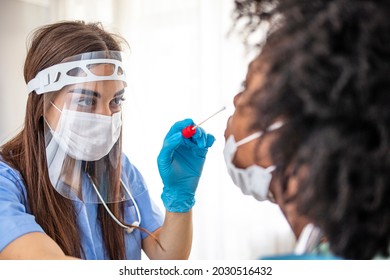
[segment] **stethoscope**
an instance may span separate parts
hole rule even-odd
[[[125,225],[115,217],[108,207],[98,190],[90,175],[89,175],[87,171],[86,173],[95,191],[103,205],[106,210],[114,221],[120,226],[125,229],[128,234],[129,232],[129,234],[133,232],[134,228]],[[139,220],[134,222],[130,225],[137,227],[141,224],[141,217],[139,209],[137,204],[135,200],[132,195],[123,182],[120,178],[120,182],[126,192],[132,201],[135,207],[136,212],[138,219]]]

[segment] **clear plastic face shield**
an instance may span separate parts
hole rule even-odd
[[[29,92],[35,91],[36,94],[43,94],[44,104],[44,127],[47,164],[51,183],[60,194],[72,200],[78,200],[88,203],[104,203],[118,202],[130,199],[130,195],[121,185],[121,153],[122,103],[125,97],[126,81],[125,73],[122,63],[122,53],[115,51],[101,51],[97,52],[85,53],[67,58],[60,63],[40,71],[35,78],[28,83]]]

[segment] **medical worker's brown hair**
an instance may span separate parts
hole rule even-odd
[[[24,127],[20,133],[2,147],[1,154],[4,160],[20,172],[27,188],[28,206],[30,212],[45,232],[49,236],[58,244],[66,255],[83,258],[83,250],[78,229],[76,214],[72,201],[61,196],[54,188],[49,179],[45,153],[44,121],[43,117],[44,109],[43,95],[38,95],[33,91],[28,97]],[[65,21],[41,27],[34,32],[25,62],[24,71],[25,82],[27,83],[36,76],[38,72],[48,67],[59,63],[65,58],[86,52],[112,50],[121,52],[121,44],[126,43],[123,38],[105,31],[100,23],[86,23],[78,21]],[[103,208],[103,206],[99,205],[98,218],[101,225],[103,238],[107,254],[110,259],[124,259],[126,250],[124,239],[125,230],[116,224]],[[110,203],[109,207],[116,217],[123,221],[123,203]],[[114,176],[114,190],[120,189],[120,167]],[[120,151],[117,156],[121,156]]]

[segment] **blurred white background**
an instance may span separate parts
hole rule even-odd
[[[229,109],[202,125],[204,129],[215,136],[217,140],[209,152],[197,193],[194,214],[194,241],[190,259],[254,259],[262,256],[291,251],[295,242],[291,231],[278,207],[267,202],[259,203],[251,197],[242,195],[240,191],[231,181],[227,174],[222,152],[224,144],[223,134],[228,116],[233,112],[232,101],[246,75],[246,67],[252,56],[245,51],[238,35],[227,37],[227,33],[232,24],[231,15],[233,0],[84,0],[0,0],[0,38],[2,38],[0,56],[0,144],[11,138],[22,126],[27,95],[23,74],[23,66],[29,34],[36,28],[44,24],[71,19],[102,22],[106,30],[121,34],[131,46],[128,74],[130,84],[124,111],[124,151],[143,174],[152,197],[163,210],[160,197],[162,185],[158,172],[156,161],[165,134],[174,122],[186,118],[191,118],[198,123],[224,105]]]

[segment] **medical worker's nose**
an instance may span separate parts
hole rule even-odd
[[[98,114],[107,116],[111,116],[115,113],[112,109],[111,107],[110,109],[110,104],[100,104],[97,109],[95,113]]]

